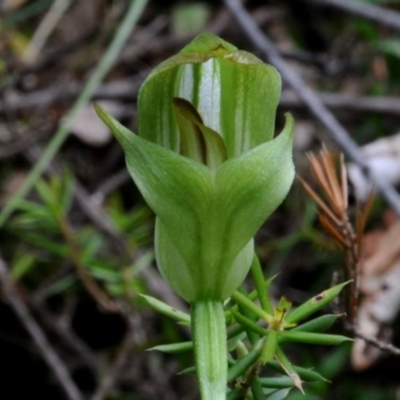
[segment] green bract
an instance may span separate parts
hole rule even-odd
[[[291,185],[294,175],[292,156],[293,118],[287,114],[285,128],[277,138],[273,139],[276,109],[278,104],[281,85],[280,76],[274,68],[263,63],[251,54],[241,51],[212,34],[201,34],[178,54],[164,62],[151,73],[141,88],[138,104],[139,136],[135,135],[97,107],[100,116],[113,132],[125,150],[128,169],[143,196],[156,215],[155,243],[157,263],[161,273],[179,295],[191,302],[207,299],[223,301],[240,285],[249,270],[254,254],[253,237],[264,221],[284,199]]]

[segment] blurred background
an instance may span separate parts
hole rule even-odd
[[[2,368],[0,397],[5,400],[23,399],[33,394],[52,399],[189,400],[198,398],[195,378],[178,373],[193,364],[191,354],[168,355],[144,350],[159,344],[190,340],[190,330],[153,311],[138,294],[149,294],[187,312],[189,306],[173,294],[157,273],[152,250],[153,217],[127,173],[122,150],[94,113],[91,103],[95,101],[135,132],[136,124],[136,103],[139,86],[154,67],[177,52],[199,32],[210,31],[267,62],[266,52],[254,43],[223,1],[113,0],[1,0],[0,5],[0,361]],[[324,0],[244,1],[244,7],[291,71],[307,85],[348,131],[363,159],[372,163],[377,174],[394,186],[400,181],[400,72],[400,0]],[[298,304],[333,284],[334,271],[342,270],[345,262],[335,243],[317,221],[317,207],[296,180],[289,196],[263,227],[256,238],[258,254],[267,277],[277,274],[271,293],[274,299],[284,295]],[[315,369],[332,382],[305,385],[306,395],[292,391],[288,399],[340,399],[400,400],[399,349],[383,353],[372,346],[363,346],[351,361],[352,344],[332,348],[303,345],[289,348],[294,364]],[[365,259],[375,261],[362,310],[370,317],[363,333],[400,346],[397,314],[400,307],[400,247],[398,219],[384,196],[376,194],[367,226]],[[297,122],[294,155],[298,174],[311,182],[306,152],[319,151],[323,144],[334,151],[349,152],[338,144],[333,135],[284,78],[276,130],[281,129],[284,111],[292,112]],[[356,204],[365,202],[371,186],[353,160],[348,159],[350,216],[356,212]],[[349,334],[339,322],[332,332]]]

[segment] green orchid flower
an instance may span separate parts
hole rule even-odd
[[[180,52],[157,67],[142,85],[138,101],[139,135],[135,135],[98,107],[97,113],[109,127],[124,148],[128,170],[143,196],[156,215],[155,244],[157,265],[162,275],[179,295],[192,304],[192,322],[197,372],[203,399],[225,399],[226,383],[226,339],[223,303],[243,281],[251,265],[254,255],[253,237],[267,218],[285,198],[294,178],[294,169],[292,160],[293,118],[288,114],[283,132],[274,139],[275,116],[282,84],[278,72],[249,53],[242,51],[212,34],[207,33],[199,36]]]

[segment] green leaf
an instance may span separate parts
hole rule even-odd
[[[264,395],[262,386],[260,380],[257,376],[252,376],[250,380],[250,385],[251,391],[253,398],[253,400],[265,400],[265,396]]]
[[[14,279],[18,281],[19,280],[25,276],[35,265],[36,257],[34,253],[26,252],[23,253],[18,255],[13,262],[11,266],[11,274],[13,278]]]
[[[274,278],[274,276],[266,281],[264,277],[263,271],[261,265],[257,256],[254,257],[251,268],[252,277],[257,291],[257,295],[260,302],[261,308],[269,314],[273,315],[273,307],[270,298],[268,294],[269,292],[269,288],[270,284]]]
[[[47,237],[42,234],[32,233],[28,231],[23,234],[23,239],[37,246],[42,250],[46,250],[50,253],[57,255],[64,259],[68,257],[69,249],[68,251],[67,245],[63,242],[59,242],[61,243],[56,242],[52,239]]]
[[[40,180],[36,183],[35,188],[41,199],[47,205],[49,209],[53,214],[53,216],[58,216],[60,212],[60,206],[59,199],[57,199],[56,194],[49,185],[44,180]]]
[[[339,335],[319,333],[309,332],[301,332],[284,331],[280,332],[279,341],[280,344],[286,342],[297,342],[313,344],[324,345],[337,345],[345,341],[352,341],[352,339],[344,336]]]
[[[294,169],[291,152],[294,129],[294,120],[290,114],[286,114],[286,124],[281,134],[276,138],[259,146],[240,156],[229,159],[218,169],[216,176],[217,195],[216,200],[219,204],[219,218],[229,226],[229,235],[225,243],[225,250],[236,252],[231,247],[242,248],[255,234],[262,224],[283,200],[286,196],[291,186],[294,176]]]
[[[235,350],[236,354],[238,359],[244,358],[249,352],[246,346],[242,340],[239,339],[235,341],[234,346],[231,350],[228,347],[228,351],[232,351]]]
[[[297,366],[292,366],[294,371],[298,374],[303,381],[309,382],[318,381],[322,381],[329,382],[328,380],[314,370],[301,367]],[[273,360],[266,362],[266,366],[277,372],[284,373],[285,371],[282,367],[277,361]]]
[[[290,332],[321,332],[329,328],[335,323],[338,318],[342,317],[342,314],[327,314],[316,318],[312,320],[302,324],[290,330]]]
[[[261,318],[266,321],[273,317],[267,313],[261,308],[252,301],[246,296],[245,296],[238,291],[235,291],[231,296],[232,300],[236,302],[239,305],[246,308],[249,311],[260,318]],[[232,312],[234,312],[234,310],[232,307]]]
[[[252,349],[246,356],[242,358],[229,368],[228,373],[228,382],[229,382],[236,379],[242,375],[248,370],[259,360],[260,356],[261,353],[259,349]]]
[[[41,204],[38,204],[28,201],[22,199],[18,203],[17,209],[23,212],[23,214],[17,216],[13,219],[12,223],[9,224],[8,228],[12,229],[19,228],[26,230],[33,228],[44,228],[48,231],[51,230],[54,232],[59,232],[59,225],[54,216],[49,208]]]
[[[157,215],[156,240],[160,242],[167,241],[166,248],[175,252],[173,259],[179,260],[182,265],[178,274],[161,269],[165,263],[157,263],[165,278],[182,297],[189,300],[193,299],[197,294],[197,281],[202,273],[192,261],[201,259],[201,242],[199,226],[205,215],[209,206],[213,183],[210,171],[207,167],[185,157],[180,156],[160,146],[154,144],[135,135],[99,107],[95,106],[96,112],[113,132],[125,151],[128,170],[146,201]],[[170,237],[175,239],[172,243],[168,243]],[[164,236],[164,226],[167,230]]]
[[[92,263],[88,268],[92,276],[100,280],[104,280],[107,283],[119,283],[121,278],[120,272],[115,270],[111,270],[104,266],[101,261],[93,261]]]
[[[291,388],[287,388],[283,389],[277,390],[269,394],[266,398],[266,400],[281,400],[286,399],[290,392]]]
[[[264,336],[268,334],[268,331],[264,328],[260,326],[255,322],[251,320],[245,316],[233,310],[232,309],[232,313],[236,321],[243,326],[246,330],[250,330],[258,335],[260,335]]]
[[[252,346],[254,345],[260,340],[260,334],[256,332],[260,332],[259,327],[257,323],[258,318],[245,308],[238,305],[239,313],[236,313],[236,316],[234,310],[232,310],[232,314],[236,320],[240,323],[239,319],[243,316],[245,318],[241,321],[251,324],[246,326],[242,324],[245,328],[247,337]],[[238,289],[238,291],[247,297],[248,293],[242,284]],[[249,330],[248,327],[252,327]],[[266,334],[261,334],[262,336]]]
[[[146,251],[141,254],[127,269],[127,278],[132,279],[143,269],[148,266],[152,263],[154,259],[154,255],[153,251]]]
[[[293,382],[296,387],[304,394],[304,391],[302,386],[302,382],[298,373],[289,360],[286,355],[278,345],[276,348],[276,358],[281,367]]]
[[[178,322],[182,322],[190,326],[190,317],[188,314],[178,310],[159,300],[147,295],[139,294],[139,296],[146,300],[149,306],[150,306],[157,311],[166,316],[178,321]]]
[[[195,366],[191,366],[191,367],[186,368],[178,373],[179,374],[188,374],[186,375],[192,374],[192,375],[196,373],[196,369]]]
[[[228,330],[227,334],[229,340],[237,337],[241,337],[244,333],[245,335],[245,330],[242,325],[238,325],[233,328]]]
[[[297,322],[305,318],[319,310],[325,306],[329,303],[339,294],[343,287],[349,283],[350,281],[337,285],[329,289],[324,291],[310,299],[288,314],[288,315],[285,319],[285,323],[292,323]]]
[[[243,389],[241,388],[237,388],[228,393],[227,396],[226,400],[242,400],[243,398]]]
[[[230,316],[231,310],[236,311],[240,310],[239,309],[239,303],[235,304],[234,304],[227,310],[226,311],[226,317],[227,321],[229,321],[231,316],[231,314]],[[253,290],[253,291],[249,293],[245,296],[248,300],[253,301],[255,301],[258,297],[258,295],[257,290]],[[266,281],[264,286],[264,290],[268,290],[269,285],[267,281]],[[239,290],[238,290],[233,294],[238,293],[241,295],[241,294]],[[262,315],[266,315],[268,314],[264,314]]]
[[[278,338],[280,335],[277,330],[271,329],[265,337],[264,342],[261,353],[261,359],[264,365],[267,361],[270,361],[275,355],[278,343]]]
[[[158,351],[163,352],[169,354],[176,354],[184,352],[191,351],[193,348],[193,342],[192,341],[188,342],[185,342],[155,346],[146,350],[151,351]]]
[[[77,283],[77,279],[75,275],[74,274],[70,274],[59,280],[55,283],[41,291],[41,296],[44,300],[45,298],[57,295],[67,292],[71,289],[71,287]]]
[[[262,386],[266,388],[273,388],[277,389],[286,388],[290,388],[294,386],[294,384],[292,380],[287,376],[278,376],[280,377],[276,377],[260,378],[260,379]]]

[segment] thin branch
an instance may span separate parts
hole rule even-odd
[[[396,115],[400,115],[400,100],[398,97],[382,96],[360,96],[340,93],[316,92],[316,94],[324,105],[331,109],[348,111],[369,112]],[[280,101],[280,105],[286,107],[304,107],[305,105],[303,101],[291,90],[283,90]],[[1,110],[1,102],[0,104],[0,112]]]
[[[85,187],[78,182],[74,182],[74,197],[85,214],[95,225],[99,230],[107,235],[111,239],[118,250],[123,251],[128,247],[122,234],[118,230],[113,222],[107,214],[101,209],[101,203],[96,202],[87,191]]]
[[[65,83],[55,85],[28,93],[14,93],[12,97],[4,101],[0,101],[0,113],[25,111],[28,110],[49,107],[57,103],[71,100],[80,94],[84,88],[84,84],[74,82],[70,82],[67,86]],[[132,78],[124,79],[99,86],[93,94],[93,99],[132,99],[138,92],[141,83],[147,71],[140,73]]]
[[[375,187],[379,190],[396,213],[400,216],[400,196],[396,191],[382,176],[378,177],[374,175],[374,173],[365,160],[358,146],[351,138],[347,131],[321,101],[314,91],[309,88],[298,74],[284,61],[276,47],[273,43],[260,29],[250,15],[244,8],[239,0],[224,0],[224,2],[234,15],[243,31],[247,34],[255,46],[259,48],[265,56],[280,72],[283,78],[295,91],[299,97],[307,106],[313,115],[320,121],[343,151],[371,177]]]
[[[366,342],[378,348],[383,351],[391,354],[396,356],[400,356],[400,348],[397,347],[389,343],[380,341],[379,339],[366,335],[365,335],[357,330],[354,326],[346,326],[346,328],[350,330],[354,335],[355,336],[362,339]]]
[[[52,347],[44,333],[31,314],[19,295],[10,276],[9,276],[5,262],[4,262],[0,256],[0,278],[3,288],[4,293],[7,299],[22,323],[31,336],[42,356],[51,369],[70,400],[82,400],[83,397],[78,388],[70,376],[66,366]]]
[[[77,96],[82,91],[83,85],[74,82],[60,86],[56,85],[28,93],[14,93],[11,99],[4,101],[0,100],[0,115],[9,112],[21,112],[33,109],[49,107],[57,103],[70,100]],[[400,100],[398,97],[384,96],[361,96],[338,93],[322,92],[316,92],[317,95],[322,103],[330,109],[339,110],[363,112],[372,112],[400,116]],[[99,87],[93,95],[93,99],[98,100],[103,99],[126,100],[130,100],[136,96],[143,78],[149,74],[147,70],[131,78],[123,79],[104,84]],[[305,106],[304,102],[291,90],[283,90],[280,101],[280,106],[287,108],[297,108]],[[134,110],[131,106],[127,106],[122,112],[123,116],[130,116]]]
[[[343,0],[305,0],[316,5],[329,6],[339,9],[351,14],[365,18],[378,23],[384,26],[400,31],[400,14],[393,10],[388,10],[379,6],[374,5],[359,1]]]

